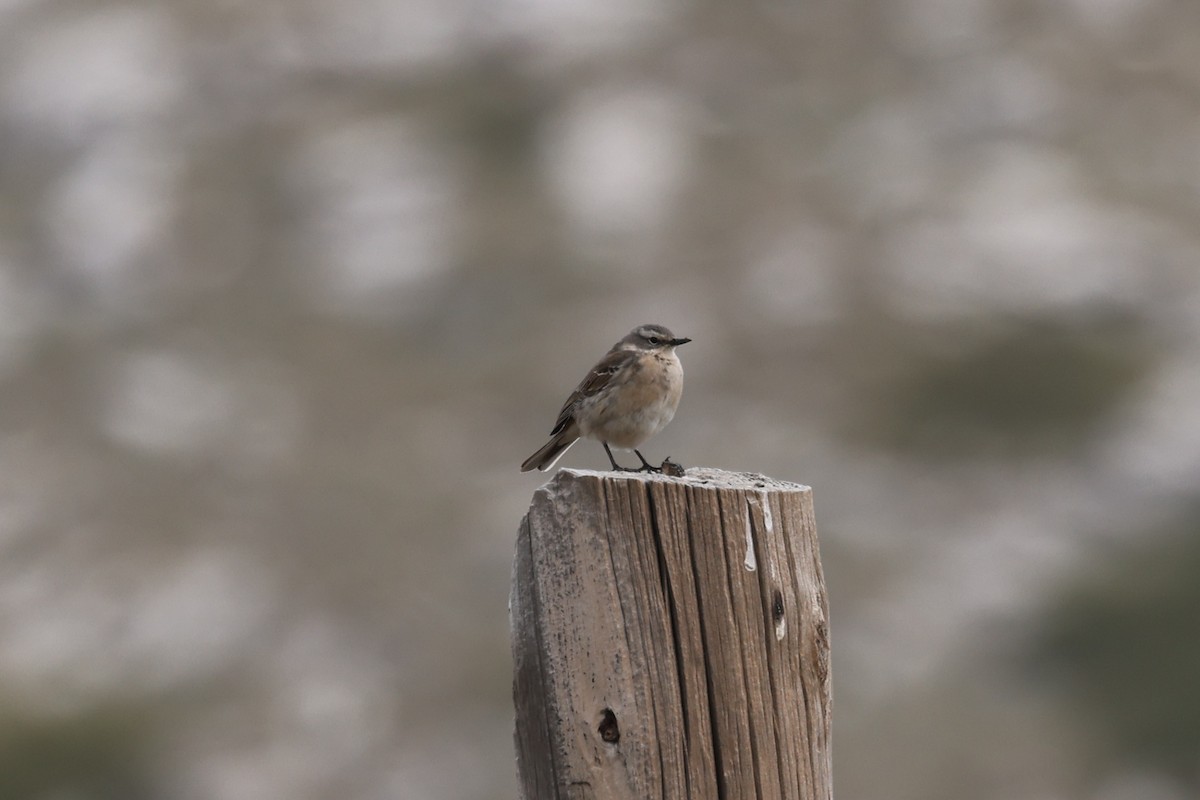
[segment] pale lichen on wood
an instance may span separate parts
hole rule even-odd
[[[576,798],[611,800],[762,798],[766,800],[830,800],[830,701],[828,613],[809,488],[756,475],[693,468],[684,477],[563,470],[537,492],[518,534],[511,600],[518,770],[525,800]]]

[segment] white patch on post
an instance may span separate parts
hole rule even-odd
[[[753,538],[751,516],[748,509],[745,521],[745,530],[746,552],[743,564],[746,570],[752,572],[757,570],[757,561]],[[749,504],[753,505],[757,505],[754,498],[748,497]]]

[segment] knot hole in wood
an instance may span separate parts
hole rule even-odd
[[[620,738],[620,732],[616,717],[613,711],[609,708],[604,708],[601,712],[598,727],[598,731],[602,740],[608,743],[616,744]]]

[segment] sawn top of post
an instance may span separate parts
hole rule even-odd
[[[568,479],[581,478],[596,478],[608,481],[660,482],[718,489],[779,492],[811,492],[811,487],[802,484],[779,480],[757,473],[727,471],[708,467],[688,468],[684,477],[675,477],[656,473],[634,472],[619,472],[564,468],[559,470],[547,485]]]

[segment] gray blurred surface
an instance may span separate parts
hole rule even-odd
[[[690,465],[752,470],[813,485],[832,607],[836,792],[857,800],[1185,800],[1200,789],[1200,703],[1189,680],[1157,680],[1163,667],[1195,664],[1198,564],[1171,555],[1200,529],[1200,4],[1151,0],[770,0],[744,5],[666,0],[128,3],[0,2],[0,728],[0,797],[493,800],[514,797],[506,601],[515,528],[539,479],[516,468],[543,441],[561,401],[595,359],[635,323],[658,322],[696,340],[682,351],[688,383],[676,421],[642,451]],[[562,463],[603,468],[603,450],[584,442]],[[1120,577],[1132,563],[1143,577],[1132,589]],[[1111,702],[1125,688],[1148,705]]]

